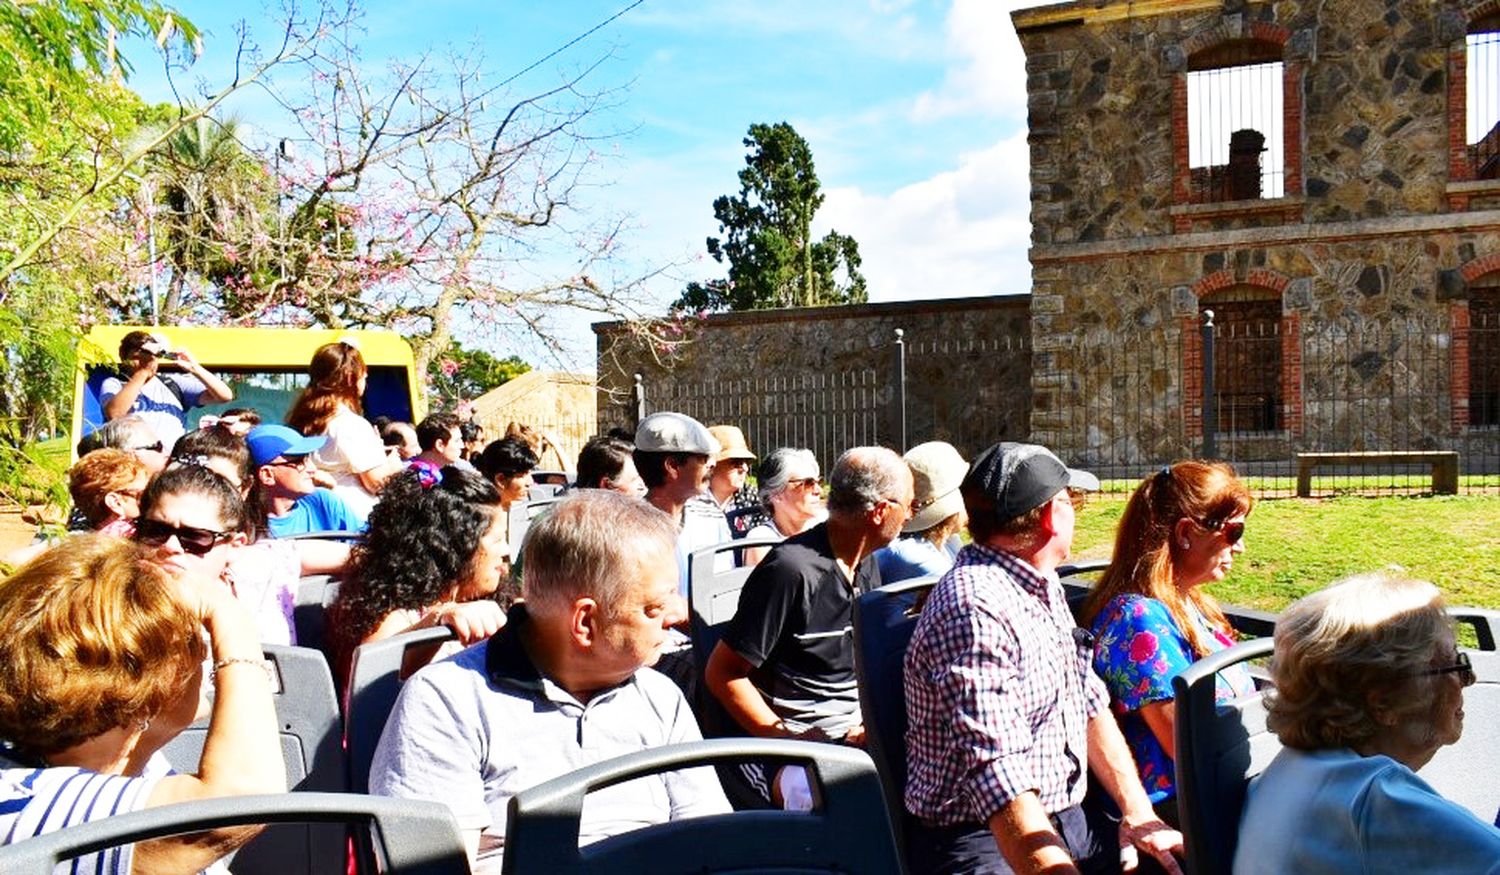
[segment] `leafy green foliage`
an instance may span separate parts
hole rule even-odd
[[[483,350],[463,348],[457,341],[451,341],[446,352],[434,359],[427,369],[436,408],[451,409],[462,401],[475,399],[500,385],[531,370],[531,365],[514,355],[498,358]]]
[[[811,240],[811,222],[824,200],[808,143],[785,121],[773,125],[752,124],[743,143],[750,151],[738,176],[741,186],[739,195],[718,197],[712,206],[723,237],[708,237],[706,248],[715,261],[728,264],[728,279],[691,283],[673,306],[673,310],[739,310],[863,303],[867,296],[857,241],[834,230],[818,241]]]
[[[192,23],[164,4],[139,0],[46,0],[42,2],[0,2],[0,151],[16,151],[34,137],[45,136],[58,105],[87,108],[99,101],[98,87],[103,81],[123,79],[132,71],[128,59],[118,53],[117,44],[128,35],[155,38],[160,46],[173,42],[197,53],[199,33]]]

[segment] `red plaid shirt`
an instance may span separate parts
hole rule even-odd
[[[916,625],[904,667],[909,727],[906,735],[909,773],[904,802],[910,812],[934,824],[983,823],[1018,795],[1034,790],[1049,815],[1081,802],[1086,789],[1087,721],[1108,705],[1107,689],[1093,671],[1091,642],[1082,643],[1074,638],[1075,623],[1058,578],[1041,574],[1017,557],[972,544],[961,551],[954,566],[935,587]]]

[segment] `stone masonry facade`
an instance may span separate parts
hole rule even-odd
[[[1204,430],[1200,329],[1205,309],[1259,314],[1253,356],[1266,364],[1256,428],[1234,436],[1239,451],[1282,460],[1299,449],[1408,449],[1449,447],[1456,441],[1500,441],[1500,432],[1469,422],[1469,381],[1471,292],[1500,278],[1500,180],[1477,178],[1465,134],[1465,36],[1500,28],[1500,0],[1171,0],[1090,0],[1018,11],[1012,16],[1026,54],[1031,168],[1033,391],[1032,435],[1077,460],[1159,461],[1196,453]],[[1280,62],[1283,195],[1205,202],[1189,159],[1188,73],[1267,60]],[[1107,345],[1157,364],[1099,373],[1088,359]],[[1069,416],[1087,406],[1091,428],[1074,428]],[[1226,354],[1237,337],[1221,333],[1215,347]]]

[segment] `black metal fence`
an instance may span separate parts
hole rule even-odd
[[[1500,347],[1500,316],[1476,314],[1461,345],[1446,314],[1306,322],[1289,335],[1286,321],[1231,320],[1188,328],[1169,324],[1133,335],[1099,329],[1052,337],[1023,336],[953,341],[896,335],[867,351],[857,368],[787,377],[748,375],[733,380],[694,381],[680,376],[651,385],[638,381],[630,411],[636,418],[657,410],[678,410],[706,422],[739,424],[755,449],[797,445],[812,449],[826,467],[843,449],[863,443],[907,447],[926,440],[948,440],[968,457],[996,440],[1030,440],[1051,447],[1067,461],[1095,471],[1110,489],[1127,490],[1166,461],[1201,456],[1230,460],[1263,498],[1296,495],[1302,466],[1307,493],[1318,497],[1340,492],[1420,494],[1444,489],[1443,466],[1456,461],[1458,492],[1500,494],[1500,429],[1484,406],[1500,389],[1494,351]],[[942,374],[967,375],[944,383]]]

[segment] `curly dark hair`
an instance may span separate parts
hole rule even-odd
[[[353,547],[348,568],[330,617],[336,665],[342,677],[347,677],[350,656],[363,639],[394,611],[406,609],[421,610],[441,600],[469,575],[481,540],[499,512],[500,494],[485,477],[449,465],[441,470],[441,480],[426,488],[415,469],[405,470],[387,483],[369,518],[368,527]]]

